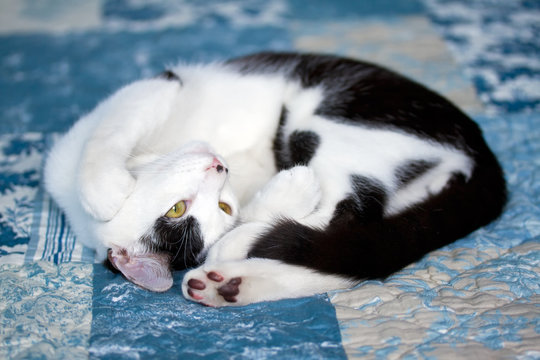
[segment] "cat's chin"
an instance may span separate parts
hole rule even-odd
[[[145,289],[157,292],[162,292],[166,291],[172,287],[173,281],[172,274],[170,268],[170,256],[164,253],[148,253],[139,255],[129,254],[125,248],[115,248],[108,251],[108,258],[111,264],[123,274],[128,280]]]

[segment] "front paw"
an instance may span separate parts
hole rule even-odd
[[[80,186],[79,191],[81,203],[86,212],[87,212],[96,219],[100,221],[109,221],[115,216],[122,206],[126,199],[133,191],[136,181],[127,171],[123,169],[113,168],[105,169],[101,167],[94,167],[83,172],[79,182]]]
[[[321,188],[314,172],[311,168],[304,166],[297,166],[288,170],[284,170],[275,175],[254,198],[246,207],[244,212],[245,218],[262,221],[267,221],[278,216],[288,217],[294,219],[302,219],[312,214],[317,208],[321,200]]]
[[[182,285],[182,289],[184,297],[195,302],[208,306],[216,307],[227,306],[242,305],[246,304],[242,300],[241,293],[242,277],[238,276],[234,277],[228,277],[222,273],[216,270],[206,271],[200,268],[189,271],[185,276]]]

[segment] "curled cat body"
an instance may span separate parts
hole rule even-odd
[[[491,222],[501,214],[506,200],[505,180],[498,162],[484,140],[480,129],[470,118],[444,98],[416,82],[374,64],[327,55],[268,52],[250,55],[219,63],[174,66],[155,78],[136,81],[117,91],[80,120],[52,147],[45,166],[45,187],[66,214],[78,238],[135,283],[152,291],[166,291],[172,286],[172,270],[189,269],[181,285],[184,297],[209,306],[243,305],[255,302],[303,296],[349,287],[365,279],[384,278],[430,252],[452,242]]]

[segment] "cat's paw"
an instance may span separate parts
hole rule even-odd
[[[288,217],[294,219],[301,219],[310,215],[316,210],[321,200],[321,188],[314,172],[311,168],[304,166],[297,166],[287,170],[281,171],[277,174],[266,184],[262,190],[258,192],[252,200],[246,207],[244,213],[246,218],[255,220],[266,221],[277,216]]]
[[[280,283],[279,278],[283,278],[290,266],[280,264],[277,260],[263,259],[247,259],[247,260],[213,263],[206,263],[200,267],[187,272],[182,283],[182,291],[185,298],[211,307],[234,306],[241,306],[257,302],[277,299],[288,297],[291,293],[288,289],[291,285]],[[295,283],[291,286],[295,287],[299,284]],[[282,266],[286,267],[284,272]]]
[[[182,291],[185,298],[209,306],[217,307],[226,306],[240,306],[263,301],[270,301],[288,298],[293,298],[312,295],[334,289],[349,287],[355,283],[350,279],[332,275],[326,275],[305,267],[285,264],[277,260],[254,258],[244,260],[215,263],[206,263],[201,266],[186,273],[182,283]]]
[[[195,302],[208,306],[216,307],[242,305],[249,303],[244,300],[241,292],[244,279],[240,276],[228,276],[223,272],[219,270],[214,270],[206,271],[201,267],[190,271],[185,275],[182,286],[182,289],[184,297]]]
[[[122,206],[127,198],[133,191],[136,181],[126,170],[115,168],[104,169],[100,168],[95,168],[91,169],[87,169],[83,172],[79,182],[79,192],[81,203],[85,211],[99,221],[109,221],[115,216]]]

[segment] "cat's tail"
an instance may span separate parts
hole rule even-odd
[[[436,196],[394,215],[366,221],[359,218],[357,214],[343,212],[335,216],[328,226],[323,229],[309,227],[292,220],[282,219],[256,241],[249,253],[249,257],[259,257],[280,260],[289,264],[305,266],[325,273],[342,275],[358,279],[370,279],[383,278],[419,259],[427,253],[454,241],[489,223],[500,215],[506,201],[506,187],[500,166],[490,150],[476,156],[476,167],[468,181],[462,176],[455,175],[449,184]]]

